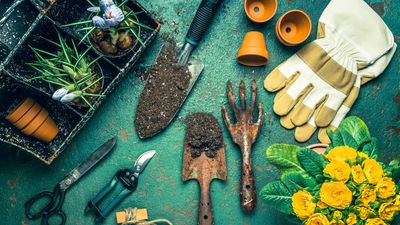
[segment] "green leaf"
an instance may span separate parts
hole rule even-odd
[[[312,150],[311,150],[307,148],[302,148],[298,153],[298,159],[303,168],[311,175],[315,177],[323,174],[324,162],[322,156]]]
[[[287,188],[283,182],[279,181],[274,181],[270,183],[269,183],[265,186],[262,189],[260,193],[261,197],[268,205],[272,206],[277,209],[277,210],[286,214],[292,214],[292,194]]]
[[[378,144],[378,140],[375,138],[371,138],[371,139],[368,143],[364,144],[362,148],[362,152],[366,153],[370,158],[378,159],[378,152],[379,151]]]
[[[283,175],[281,179],[282,181],[292,193],[297,191],[300,190],[311,188],[316,185],[316,183],[315,179],[310,176],[304,176],[303,174],[296,172],[288,172]]]
[[[347,146],[351,147],[355,149],[358,149],[359,145],[356,141],[351,135],[351,134],[345,131],[342,131],[337,129],[337,130],[328,133],[329,136],[331,140],[331,145],[335,147],[338,146]]]
[[[368,128],[364,122],[359,117],[355,116],[350,116],[343,120],[340,124],[337,130],[338,131],[342,133],[342,132],[346,132],[351,135],[358,145],[360,145],[371,140],[371,136]]]
[[[306,172],[302,167],[299,161],[297,156],[300,149],[301,148],[295,145],[285,144],[274,144],[269,147],[266,151],[266,157],[267,161],[274,165],[284,173],[287,171],[298,171],[306,174]]]

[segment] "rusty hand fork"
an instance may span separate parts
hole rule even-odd
[[[240,100],[240,109],[236,106],[232,90],[232,84],[229,80],[227,87],[227,93],[230,105],[236,120],[236,124],[232,124],[224,104],[222,107],[222,112],[224,120],[234,142],[240,147],[242,156],[242,164],[241,187],[240,196],[242,209],[245,211],[252,211],[256,205],[256,195],[254,177],[251,160],[251,147],[257,137],[262,124],[263,114],[263,106],[261,102],[259,102],[258,107],[259,114],[258,115],[258,119],[256,123],[253,122],[254,112],[256,110],[257,92],[256,82],[253,79],[252,84],[252,94],[250,107],[246,105],[246,100],[245,85],[243,81],[241,81],[239,90]]]

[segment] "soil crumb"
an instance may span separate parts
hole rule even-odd
[[[144,71],[143,77],[149,77],[141,94],[137,108],[135,122],[136,128],[141,138],[147,138],[152,136],[167,126],[169,121],[170,121],[178,110],[187,93],[191,76],[186,66],[181,66],[176,64],[177,59],[176,50],[172,45],[165,45],[159,55],[155,64],[148,70]]]
[[[195,158],[199,157],[205,151],[206,156],[212,158],[217,155],[217,150],[223,146],[223,141],[222,130],[216,118],[212,115],[208,113],[194,113],[187,118],[186,121],[187,126],[186,133],[185,141],[188,145],[192,147],[191,156]]]

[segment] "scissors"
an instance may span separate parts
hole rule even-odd
[[[62,208],[65,198],[65,194],[69,187],[70,187],[92,168],[112,150],[116,143],[117,139],[116,137],[113,137],[97,149],[87,158],[78,166],[71,171],[67,176],[54,187],[53,191],[45,191],[40,193],[36,195],[30,199],[24,204],[26,217],[31,220],[35,220],[41,217],[42,218],[41,225],[49,225],[50,218],[57,217],[61,219],[60,225],[65,225],[67,219],[65,214]],[[36,213],[32,213],[35,204],[36,205],[44,199],[48,199],[48,203],[41,210]]]
[[[107,185],[96,195],[96,197],[89,202],[85,210],[85,214],[90,211],[94,212],[96,216],[95,223],[98,223],[104,220],[109,213],[126,197],[130,194],[136,190],[138,184],[139,176],[157,151],[151,150],[144,153],[138,157],[133,167],[126,169],[122,169],[118,171]],[[114,192],[115,193],[119,191],[112,191],[118,186],[123,186],[122,190],[118,194],[111,197],[110,193]]]

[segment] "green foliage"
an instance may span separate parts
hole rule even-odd
[[[370,158],[378,159],[378,152],[379,151],[378,146],[378,140],[375,138],[371,138],[371,140],[365,144],[364,144],[362,148],[362,152],[366,153]]]
[[[274,207],[279,211],[286,214],[291,214],[293,213],[291,203],[292,194],[282,181],[274,181],[270,183],[269,183],[265,186],[262,189],[260,193],[261,197],[267,204],[272,206]]]
[[[313,188],[316,184],[316,180],[313,177],[309,176],[304,176],[303,174],[296,172],[288,172],[283,175],[281,179],[282,181],[291,192],[293,193],[297,191],[305,189],[309,189]]]
[[[266,158],[268,162],[280,169],[282,173],[284,173],[292,171],[296,171],[300,172],[304,174],[307,174],[305,170],[302,167],[298,159],[297,154],[301,148],[295,145],[285,144],[274,144],[269,147],[266,151]]]
[[[307,148],[301,148],[298,153],[298,159],[300,163],[305,170],[307,172],[311,175],[315,177],[316,177],[323,174],[324,162],[321,156],[317,153]]]

